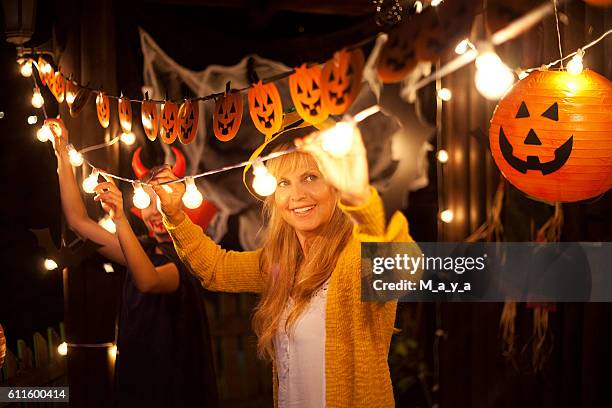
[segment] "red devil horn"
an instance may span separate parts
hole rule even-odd
[[[186,167],[185,157],[179,149],[174,147],[170,147],[174,153],[175,157],[175,163],[173,167],[173,172],[175,176],[181,178],[185,175]]]
[[[138,179],[142,179],[148,172],[149,174],[150,169],[145,166],[144,165],[141,160],[140,156],[142,149],[142,147],[138,147],[135,152],[132,159],[132,168],[134,172],[134,173]]]

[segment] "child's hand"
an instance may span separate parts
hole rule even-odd
[[[122,194],[112,179],[106,175],[102,174],[107,181],[97,185],[94,190],[96,194],[94,198],[95,201],[100,201],[102,207],[110,216],[113,221],[116,222],[125,218],[125,215],[123,207],[123,201]]]

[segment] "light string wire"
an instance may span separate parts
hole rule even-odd
[[[563,69],[563,62],[562,64],[563,59],[563,55],[561,41],[560,31],[559,26],[559,22],[557,4],[557,0],[551,0],[553,1],[555,18],[556,28],[558,40],[559,53],[560,55],[561,69]]]

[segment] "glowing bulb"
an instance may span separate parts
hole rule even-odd
[[[449,156],[447,151],[443,149],[441,149],[437,152],[436,156],[439,162],[444,163],[448,162]]]
[[[461,55],[463,54],[467,51],[469,44],[469,40],[466,38],[459,42],[455,48],[456,55],[457,54]]]
[[[31,101],[32,106],[35,108],[40,108],[42,107],[44,103],[44,99],[39,89],[40,88],[34,88],[33,95]]]
[[[84,179],[82,183],[82,187],[85,192],[90,194],[94,193],[94,189],[98,184],[98,179],[99,173],[97,169],[93,169],[89,176]]]
[[[436,7],[442,3],[444,1],[442,0],[432,0],[430,4],[432,7]]]
[[[98,225],[99,225],[107,231],[113,234],[117,233],[116,232],[116,226],[114,222],[110,217],[111,216],[107,215],[103,217],[98,221]]]
[[[76,97],[76,95],[73,90],[68,90],[67,92],[66,90],[66,94],[65,98],[68,105],[72,105]]]
[[[449,101],[452,97],[452,92],[447,88],[440,88],[442,89],[438,90],[437,95],[442,101]]]
[[[253,185],[252,185],[255,192],[261,196],[268,196],[274,193],[276,189],[277,185],[277,181],[275,177],[271,174],[268,171],[264,164],[260,162],[255,162],[253,165],[253,172],[254,176]]]
[[[510,88],[514,82],[514,76],[511,70],[504,64],[496,53],[492,51],[487,51],[480,54],[476,59],[476,65],[477,69],[475,77],[475,84],[478,91],[486,98],[490,100],[497,100],[503,96]]]
[[[452,222],[454,215],[453,211],[449,209],[445,210],[440,213],[440,218],[443,222],[448,223]]]
[[[519,72],[518,76],[519,80],[522,80],[526,78],[529,74],[528,72],[522,70],[522,71]]]
[[[582,49],[578,49],[577,53],[576,53],[568,63],[566,67],[568,73],[575,75],[582,73],[583,69],[583,58],[584,52]]]
[[[33,125],[37,123],[38,119],[39,118],[35,115],[30,115],[29,117],[28,115],[27,122],[28,124]]]
[[[54,270],[58,268],[58,265],[54,260],[50,259],[46,258],[48,259],[45,259],[44,264],[45,268],[49,271]]]
[[[144,190],[140,182],[134,182],[133,185],[134,189],[133,202],[134,206],[140,209],[144,209],[149,207],[151,200],[150,196]]]
[[[202,195],[197,188],[194,181],[193,177],[188,177],[185,179],[186,185],[186,190],[184,195],[182,199],[183,203],[187,208],[192,209],[198,208],[202,204],[203,200],[203,196]]]
[[[69,160],[72,166],[77,167],[82,165],[84,161],[82,154],[77,151],[72,144],[67,145]]]
[[[49,63],[45,62],[44,63],[43,67],[42,65],[42,70],[44,74],[50,74],[52,70],[52,66]]]
[[[64,356],[66,356],[68,351],[68,347],[66,342],[62,342],[62,343],[58,345],[57,350],[59,355]]]
[[[109,348],[109,355],[114,359],[116,358],[117,352],[117,347],[118,346],[114,345],[113,346]]]
[[[49,127],[47,125],[43,125],[37,132],[36,136],[37,138],[40,142],[45,142],[53,140],[53,134]]]
[[[351,149],[353,142],[354,133],[357,129],[354,124],[346,121],[341,121],[331,128],[324,131],[318,136],[322,138],[322,148],[333,156],[340,157],[346,155]]]
[[[417,0],[414,4],[415,12],[416,14],[420,14],[421,13],[423,9],[423,5],[421,1]]]
[[[135,134],[131,132],[127,132],[129,133],[122,133],[120,137],[121,142],[122,142],[127,145],[132,145],[135,143],[136,137],[135,139]]]
[[[22,76],[26,77],[30,77],[31,76],[33,71],[32,68],[32,64],[31,60],[26,60],[25,62],[21,64],[20,72]]]

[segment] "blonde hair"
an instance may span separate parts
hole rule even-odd
[[[273,359],[273,340],[279,327],[281,316],[290,296],[294,301],[288,316],[285,328],[289,334],[293,325],[308,304],[314,292],[328,280],[337,263],[340,254],[348,242],[352,231],[352,223],[348,216],[336,204],[330,220],[314,238],[308,242],[308,253],[306,257],[295,231],[282,217],[276,206],[273,194],[264,201],[264,213],[268,222],[268,232],[263,246],[262,269],[265,282],[262,296],[256,308],[253,320],[253,328],[258,338],[258,353],[261,358]],[[317,165],[310,153],[296,152],[269,161],[266,166],[274,176],[297,169]],[[288,146],[282,146],[274,150],[280,150]]]

